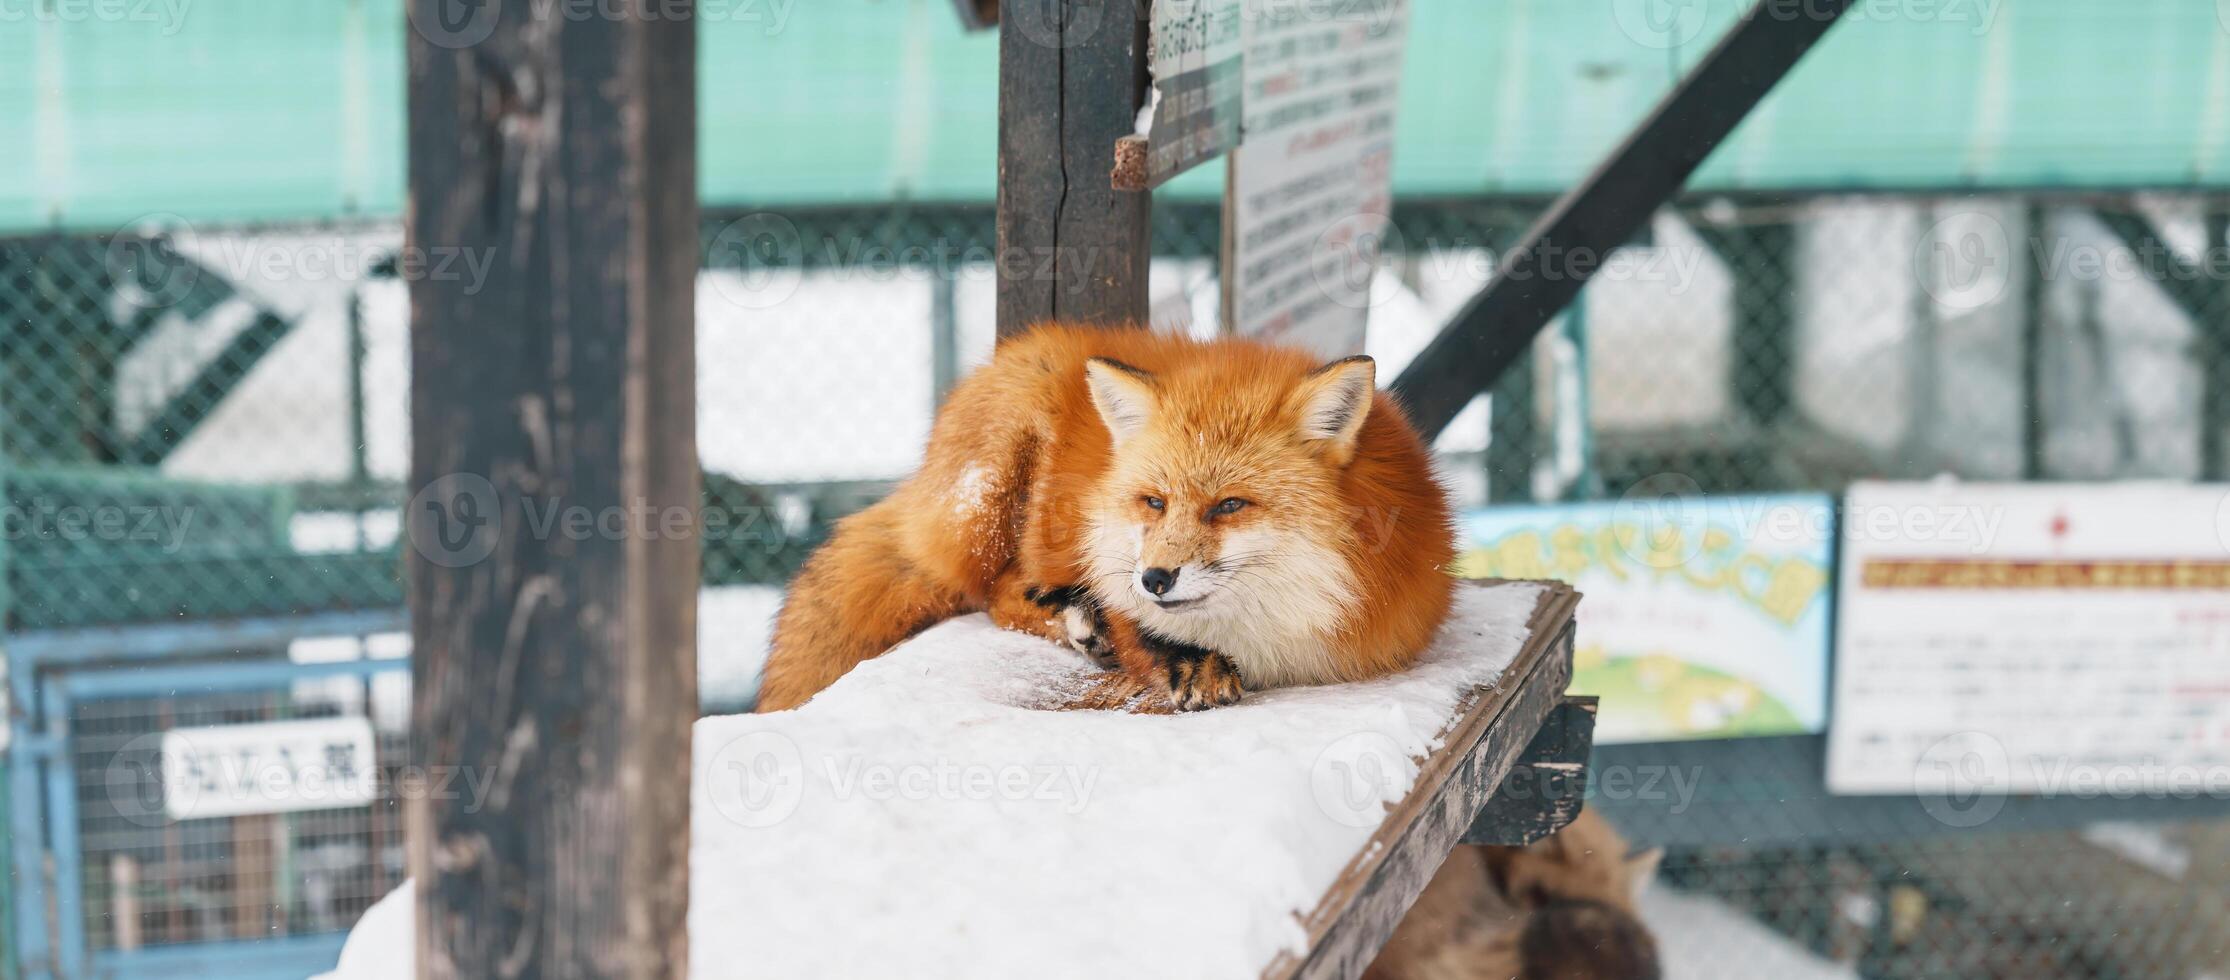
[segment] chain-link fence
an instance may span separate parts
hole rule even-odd
[[[1678,473],[1707,493],[1840,488],[1858,477],[2019,479],[2222,478],[2230,412],[2230,197],[2135,195],[1694,197],[1659,214],[1642,237],[1614,254],[1518,369],[1441,435],[1444,472],[1465,502],[1615,497],[1645,477]],[[0,450],[5,452],[5,628],[14,633],[396,608],[400,603],[397,510],[407,469],[408,315],[402,277],[476,274],[413,262],[394,226],[212,230],[157,222],[108,235],[0,243]],[[994,229],[988,205],[741,211],[707,218],[698,292],[700,441],[706,496],[702,684],[711,709],[747,705],[782,586],[836,519],[869,503],[913,467],[941,394],[992,348]],[[1681,894],[1778,936],[1790,963],[1875,976],[2195,976],[2221,970],[2230,825],[2136,808],[2109,826],[2017,822],[1944,836],[1922,825],[1864,836],[1829,818],[1801,836],[1758,843],[1695,836],[1696,814],[1613,808],[1637,838],[1676,846],[1662,879]],[[67,720],[85,794],[77,814],[86,934],[99,950],[341,928],[398,876],[399,832],[383,807],[121,824],[88,770],[136,738],[203,721],[379,713],[373,691],[280,691],[81,700]],[[1389,379],[1484,281],[1545,200],[1480,198],[1400,202],[1373,301],[1370,348]],[[1157,206],[1152,318],[1161,329],[1214,332],[1219,218],[1215,206],[1174,201]],[[1758,812],[1819,791],[1816,770],[1744,781],[1810,749],[1778,743],[1706,763]],[[401,721],[379,728],[384,760]]]

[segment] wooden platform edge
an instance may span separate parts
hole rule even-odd
[[[1564,583],[1539,582],[1545,588],[1528,622],[1533,634],[1494,686],[1478,690],[1468,708],[1441,733],[1441,747],[1423,760],[1417,781],[1303,922],[1310,938],[1305,954],[1282,953],[1262,974],[1268,980],[1359,977],[1532,741],[1548,716],[1562,704],[1572,671],[1573,617],[1580,595]]]

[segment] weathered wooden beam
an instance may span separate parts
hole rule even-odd
[[[1005,0],[1000,15],[997,333],[1004,338],[1047,320],[1114,325],[1146,322],[1150,194],[1113,188],[1117,140],[1132,133],[1147,84],[1147,0]]]
[[[1475,817],[1461,841],[1466,844],[1524,846],[1550,836],[1575,820],[1583,808],[1588,781],[1587,774],[1599,699],[1592,697],[1567,697],[1551,713],[1519,759]]]
[[[1852,0],[1820,0],[1803,3],[1768,0],[1756,4],[1714,49],[1583,182],[1558,200],[1521,240],[1489,282],[1391,384],[1417,426],[1428,435],[1438,434],[1475,395],[1488,388],[1516,361],[1533,337],[1574,297],[1612,251],[1631,240],[1660,206],[1674,195],[1709,154],[1838,19]]]
[[[1533,635],[1495,686],[1483,691],[1441,738],[1441,747],[1425,759],[1406,798],[1387,815],[1367,847],[1352,861],[1316,908],[1302,918],[1310,939],[1305,955],[1282,954],[1264,973],[1265,980],[1357,977],[1368,966],[1547,719],[1562,701],[1571,676],[1574,633],[1572,619],[1579,595],[1564,585],[1550,583],[1529,622]]]
[[[696,715],[694,648],[698,570],[693,308],[697,234],[694,9],[686,3],[627,0],[586,17],[553,16],[544,6],[411,0],[408,241],[430,259],[477,250],[488,259],[482,284],[430,270],[411,279],[413,447],[408,570],[414,644],[411,758],[438,791],[408,796],[409,865],[415,880],[419,977],[523,976],[674,977],[687,975],[689,728]],[[588,525],[529,521],[535,515],[589,515]]]

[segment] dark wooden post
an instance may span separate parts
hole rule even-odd
[[[1115,325],[1146,322],[1150,194],[1143,192],[1112,189],[1116,140],[1132,134],[1147,81],[1147,0],[1006,0],[1000,11],[1000,43],[997,333],[1004,338],[1048,319]]]
[[[678,977],[687,973],[689,730],[697,712],[694,649],[698,569],[693,300],[696,258],[694,9],[686,2],[600,4],[590,16],[534,17],[541,5],[411,0],[408,246],[403,265],[412,303],[413,498],[406,523],[414,647],[412,761],[431,777],[407,802],[411,871],[417,883],[418,975],[431,978],[521,976]]]

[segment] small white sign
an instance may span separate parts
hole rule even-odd
[[[1149,136],[1148,186],[1156,186],[1189,168],[1233,149],[1240,141],[1242,68],[1242,5],[1240,0],[1160,0],[1151,7],[1149,65],[1153,84],[1140,121],[1140,134]]]
[[[1236,333],[1309,348],[1328,358],[1362,352],[1372,281],[1390,224],[1395,107],[1405,51],[1407,1],[1387,0],[1378,4],[1331,5],[1273,4],[1254,11],[1243,21],[1242,145],[1231,154],[1225,247],[1231,322]]]
[[[2230,793],[2230,486],[2154,483],[1921,484],[1861,482],[1850,487],[1844,505],[1833,709],[1827,767],[1827,787],[1835,793],[1919,795],[1939,819],[1966,827],[1995,815],[1992,800],[2006,793],[2079,798]]]
[[[164,733],[160,749],[166,813],[175,820],[327,809],[366,805],[376,798],[375,736],[369,720],[360,716],[176,729]]]

